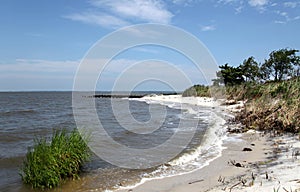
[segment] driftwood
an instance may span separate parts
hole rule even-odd
[[[190,184],[194,184],[195,183],[205,181],[202,179],[194,181],[187,183]]]

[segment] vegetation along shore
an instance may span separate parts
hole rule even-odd
[[[217,98],[226,94],[226,98],[234,103],[240,100],[245,101],[243,109],[240,113],[236,114],[234,121],[242,124],[241,129],[231,131],[244,132],[251,129],[270,131],[277,133],[287,132],[300,133],[300,57],[296,55],[299,50],[291,49],[280,49],[269,54],[269,58],[262,63],[255,61],[254,56],[244,60],[242,64],[237,67],[230,66],[226,64],[218,67],[222,70],[217,72],[217,79],[213,79],[213,86],[196,85],[184,91],[182,96],[212,96]]]

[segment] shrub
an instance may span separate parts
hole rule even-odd
[[[34,188],[52,188],[60,184],[63,179],[70,177],[74,179],[78,178],[83,163],[89,159],[90,153],[87,145],[88,137],[83,138],[75,128],[71,133],[67,134],[66,130],[56,131],[54,133],[52,139],[50,143],[45,139],[35,139],[33,148],[29,149],[20,172],[22,179],[25,184],[30,184]]]
[[[210,94],[209,86],[201,85],[195,85],[185,90],[182,94],[183,97],[197,96],[202,97],[208,97],[212,96]]]

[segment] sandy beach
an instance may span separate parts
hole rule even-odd
[[[258,191],[287,191],[289,192],[300,191],[300,147],[299,136],[288,135],[276,136],[250,130],[242,134],[229,134],[223,143],[224,148],[221,156],[211,161],[208,165],[189,173],[175,176],[149,180],[134,187],[125,187],[118,190],[124,192],[130,191],[139,192],[160,192],[165,191],[179,192],[226,191],[245,191],[249,192]],[[223,101],[217,101],[210,98],[205,98],[191,97],[183,98],[179,95],[163,96],[145,97],[144,100],[148,102],[154,102],[163,101],[185,103],[209,107],[214,107],[219,106],[230,111],[231,112],[238,112],[242,106],[244,102],[229,106],[220,106]]]

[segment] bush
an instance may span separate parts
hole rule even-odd
[[[200,97],[208,97],[212,96],[210,94],[209,86],[201,85],[195,85],[185,90],[182,94],[183,97],[197,96]]]
[[[36,139],[32,150],[29,149],[27,154],[22,166],[20,174],[24,183],[29,184],[34,188],[52,188],[60,184],[63,179],[70,177],[74,179],[78,178],[82,166],[85,161],[87,161],[90,155],[90,152],[86,143],[88,139],[88,137],[82,138],[79,132],[75,128],[71,133],[67,134],[66,130],[56,131],[54,133],[52,139],[50,143],[45,140],[47,139]]]

